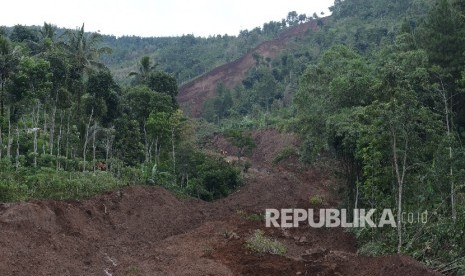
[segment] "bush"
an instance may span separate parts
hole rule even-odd
[[[252,236],[246,241],[246,248],[256,253],[261,254],[266,254],[283,255],[287,252],[287,248],[283,244],[276,240],[272,240],[264,235],[264,232],[260,230],[256,230]]]
[[[312,205],[321,205],[323,204],[323,200],[321,196],[317,195],[316,195],[309,197],[309,203]]]

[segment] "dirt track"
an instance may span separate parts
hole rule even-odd
[[[295,207],[309,208],[308,198],[312,195],[322,195],[327,206],[335,206],[337,202],[332,191],[336,189],[337,184],[326,172],[313,168],[303,168],[295,161],[283,166],[271,166],[271,157],[281,149],[298,143],[298,138],[271,130],[253,134],[259,147],[249,157],[254,167],[245,175],[246,185],[227,198],[213,203],[208,203],[192,199],[179,199],[162,188],[135,186],[84,201],[36,201],[24,203],[0,205],[0,275],[199,275],[435,275],[419,263],[405,256],[391,256],[379,258],[356,256],[356,244],[353,237],[340,229],[314,229],[307,227],[284,231],[280,229],[265,229],[263,221],[247,219],[248,214],[261,213],[267,208]],[[258,256],[247,251],[243,243],[255,229],[264,229],[267,235],[273,237],[287,245],[288,253],[284,256]],[[219,136],[210,146],[212,150],[227,148],[230,153],[235,149]],[[227,233],[237,233],[237,238],[228,238]]]

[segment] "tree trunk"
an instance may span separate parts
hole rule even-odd
[[[160,151],[158,142],[159,141],[159,137],[157,136],[155,143],[155,163],[158,167],[159,161],[159,149]]]
[[[176,166],[175,149],[175,137],[174,132],[175,134],[175,130],[173,127],[171,131],[172,133],[171,137],[172,145],[172,151],[173,167],[173,175],[176,183]]]
[[[63,117],[63,113],[61,110],[60,115],[60,123],[59,134],[57,138],[57,155],[56,170],[58,171],[61,167],[60,159],[61,155],[61,145],[62,133]]]
[[[96,169],[96,140],[97,126],[97,122],[98,121],[94,120],[93,135],[92,139],[93,141],[93,146],[92,144],[93,150],[93,172],[95,175]]]
[[[13,141],[12,137],[11,136],[11,110],[9,107],[8,112],[8,130],[7,153],[7,157],[10,158],[11,158],[11,148]]]
[[[395,171],[398,188],[398,196],[397,201],[398,205],[397,216],[397,223],[398,241],[397,252],[401,254],[402,240],[402,201],[404,180],[406,171],[407,157],[408,142],[407,137],[405,137],[404,154],[400,165],[399,162],[397,152],[398,148],[397,147],[397,134],[394,128],[391,125],[392,153],[393,151],[393,163]]]
[[[33,140],[34,158],[34,167],[37,167],[37,163],[38,147],[38,130],[37,128],[39,124],[40,112],[40,104],[38,101],[37,106],[37,114],[35,114],[35,109],[33,109],[32,118],[33,126],[32,124],[33,130]]]
[[[54,139],[55,125],[56,110],[57,111],[56,105],[53,109],[52,114],[51,124],[49,138],[49,143],[50,155],[53,155],[54,143]]]
[[[447,140],[449,144],[449,149],[448,147],[449,155],[449,177],[451,193],[450,198],[451,196],[451,215],[454,222],[456,221],[457,213],[456,209],[455,190],[455,185],[453,177],[454,177],[452,162],[453,156],[453,151],[451,143],[452,143],[451,138],[451,124],[452,124],[450,116],[451,116],[450,112],[451,108],[449,108],[449,99],[451,101],[453,97],[448,97],[447,93],[444,86],[442,79],[438,77],[441,84],[441,90],[440,92],[443,99],[444,107],[444,112],[446,124],[446,130]],[[450,105],[452,106],[452,101]]]
[[[68,113],[67,124],[66,138],[65,155],[66,159],[70,158],[69,157],[69,144],[70,128],[70,120],[71,112]]]
[[[145,159],[145,163],[148,163],[149,161],[149,143],[146,128],[146,124],[144,121],[143,127],[144,137],[144,141]]]
[[[90,125],[92,121],[93,111],[93,109],[92,108],[91,114],[89,118],[89,121],[86,127],[86,131],[85,140],[83,148],[83,170],[85,173],[86,169],[86,158],[87,148],[89,137],[89,133]]]
[[[20,154],[19,145],[19,130],[17,126],[16,129],[17,140],[16,151],[16,171],[18,171],[19,167],[19,158]]]

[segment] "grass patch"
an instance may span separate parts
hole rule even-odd
[[[247,249],[255,253],[262,254],[284,255],[287,251],[287,248],[283,244],[276,240],[273,240],[265,236],[265,233],[261,230],[256,230],[252,236],[248,238],[245,245]]]
[[[95,173],[89,172],[85,173],[81,172],[73,172],[57,171],[53,169],[42,168],[40,169],[22,169],[16,172],[4,172],[0,173],[0,202],[12,202],[23,201],[31,199],[54,199],[58,200],[87,198],[109,191],[125,186],[126,182],[116,178],[109,173],[99,171]]]
[[[309,197],[309,203],[312,205],[321,205],[323,204],[323,200],[321,196],[317,195],[316,195]]]

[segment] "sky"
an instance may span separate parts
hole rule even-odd
[[[37,25],[42,26],[44,22],[51,23],[60,27],[75,29],[85,23],[85,30],[114,36],[133,35],[146,37],[175,36],[180,36],[184,34],[191,34],[205,37],[219,34],[238,35],[240,30],[252,29],[272,20],[278,21],[286,17],[289,11],[295,11],[299,14],[304,13],[311,16],[315,11],[319,16],[322,11],[329,16],[328,7],[332,6],[335,0],[11,0],[1,3],[0,26],[29,25]]]

